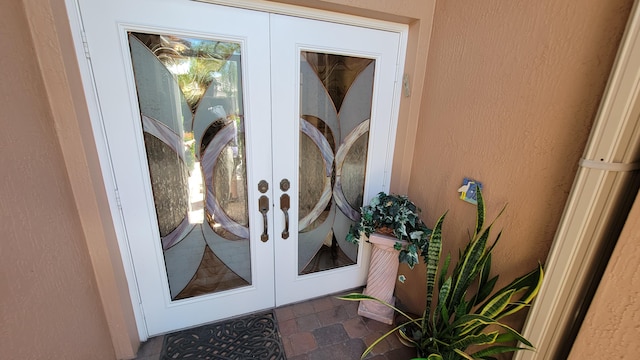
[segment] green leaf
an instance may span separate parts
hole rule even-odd
[[[531,343],[526,339],[518,332],[510,327],[496,320],[489,318],[485,316],[474,314],[468,314],[455,321],[450,325],[448,329],[453,328],[464,328],[474,321],[478,324],[485,325],[493,325],[497,326],[501,328],[507,332],[507,334],[501,334],[496,340],[496,342],[501,342],[517,340],[526,345],[530,347],[533,347]]]
[[[474,358],[485,358],[488,356],[499,354],[503,353],[514,352],[521,350],[531,350],[528,348],[496,345],[488,347],[476,352],[471,355]]]
[[[483,345],[490,344],[494,343],[499,334],[498,330],[490,333],[483,333],[475,335],[468,335],[454,342],[450,345],[452,348],[465,350],[468,346],[475,345]]]
[[[490,295],[494,288],[499,276],[495,276],[484,284],[479,290],[477,294],[476,301],[474,301],[474,305],[476,305],[483,301]]]
[[[445,212],[438,220],[433,230],[430,241],[428,251],[428,259],[426,265],[426,282],[427,290],[426,299],[425,318],[430,316],[433,297],[435,285],[435,281],[442,248],[442,225],[447,213]]]
[[[454,349],[454,352],[459,355],[466,359],[471,360],[475,360],[468,354],[458,349]]]
[[[361,356],[361,359],[364,359],[372,350],[376,345],[382,341],[387,337],[402,328],[408,325],[408,324],[417,323],[422,319],[418,318],[420,319],[414,319],[410,321],[406,322],[395,327],[384,334],[377,339],[366,349],[365,350]]]
[[[448,313],[446,310],[446,300],[448,296],[451,287],[452,279],[450,276],[444,283],[439,290],[438,298],[438,302],[433,316],[433,329],[437,329],[437,324],[439,319],[445,322],[449,320]]]
[[[481,190],[479,186],[478,185],[476,194],[477,202],[477,211],[476,226],[475,233],[476,235],[480,233],[484,225],[485,215],[485,205]]]
[[[449,254],[447,254],[443,265],[440,274],[439,283],[438,281],[439,286],[442,286],[443,282],[444,283],[446,275],[447,274],[451,259],[451,255]]]
[[[358,293],[352,293],[335,297],[342,300],[353,301],[374,301],[382,304],[392,309],[406,318],[410,320],[409,322],[414,322],[418,321],[401,310],[390,304],[382,300],[372,296],[364,294]]]
[[[462,301],[464,295],[472,282],[479,272],[479,261],[484,254],[487,238],[489,235],[490,226],[477,238],[470,243],[464,251],[460,260],[460,265],[458,268],[458,272],[454,278],[452,295],[448,306],[450,309],[454,307],[457,308],[458,304]]]
[[[515,289],[515,293],[519,293],[523,292],[518,302],[515,302],[507,306],[495,319],[499,319],[514,313],[520,310],[529,304],[530,304],[537,294],[542,284],[544,272],[540,263],[537,268],[525,275],[516,279],[512,282],[498,291],[490,298],[484,304],[490,303],[495,298],[502,295],[502,293]],[[486,305],[482,305],[483,309]]]
[[[480,310],[479,314],[485,316],[489,318],[496,319],[499,315],[507,306],[511,301],[511,299],[514,294],[516,290],[512,289],[500,293],[490,301]]]

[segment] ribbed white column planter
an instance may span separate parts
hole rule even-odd
[[[396,303],[393,295],[398,271],[399,261],[398,257],[399,251],[394,249],[394,244],[399,241],[394,237],[374,233],[369,237],[369,241],[373,246],[371,255],[371,259],[366,288],[364,290],[363,294],[375,297],[392,305]],[[393,309],[374,301],[361,301],[358,310],[359,315],[391,325],[393,323],[394,315]],[[407,242],[402,242],[404,246]]]

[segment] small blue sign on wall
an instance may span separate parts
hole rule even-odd
[[[468,178],[464,178],[462,186],[457,190],[460,194],[460,199],[473,204],[477,204],[477,192],[478,188],[482,189],[482,184],[479,182]]]

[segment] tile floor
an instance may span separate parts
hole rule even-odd
[[[324,297],[275,309],[275,313],[286,354],[287,360],[352,360],[359,359],[365,348],[381,335],[390,330],[391,326],[369,319],[361,317],[357,314],[358,303],[336,299],[334,295]],[[401,344],[395,335],[391,335],[376,346],[366,359],[371,360],[407,360],[415,357],[415,350],[406,347]],[[157,360],[161,352],[163,337],[159,336],[150,339],[141,346],[136,360]]]

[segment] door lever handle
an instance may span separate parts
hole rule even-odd
[[[290,198],[288,194],[282,194],[280,198],[280,208],[283,212],[285,217],[285,227],[283,231],[282,232],[282,238],[285,239],[289,238],[289,216],[288,211],[290,207]]]
[[[269,210],[269,200],[267,196],[263,195],[259,198],[259,210],[262,215],[263,219],[263,232],[261,235],[261,241],[266,242],[269,240],[268,229],[268,223],[267,214]]]

